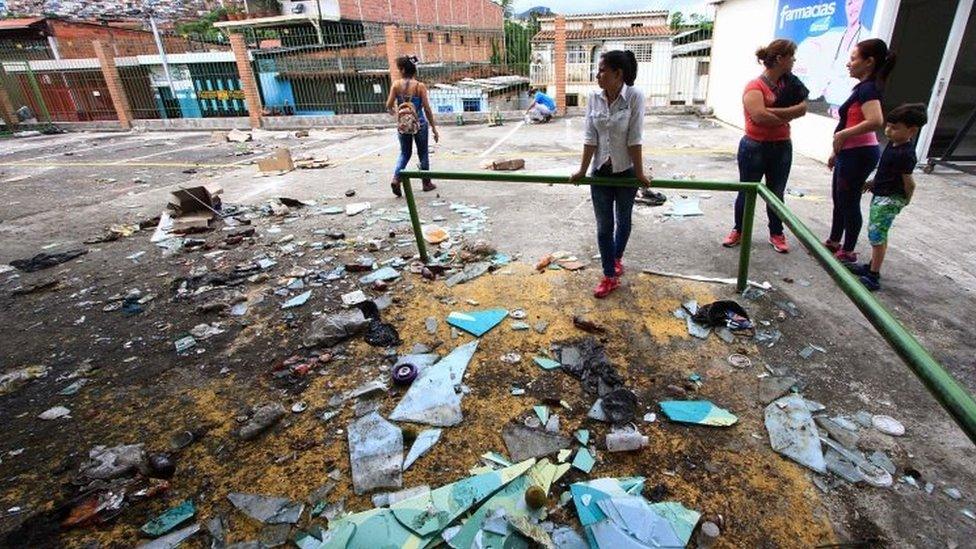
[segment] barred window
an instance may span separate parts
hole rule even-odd
[[[638,62],[652,62],[653,44],[651,43],[638,43],[636,44],[628,44],[626,48],[634,53],[635,57]]]
[[[568,46],[566,54],[567,56],[567,63],[590,63],[589,52],[582,46]]]
[[[412,31],[404,31],[404,39],[405,43],[412,43],[413,41],[413,35]]]

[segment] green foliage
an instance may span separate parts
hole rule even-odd
[[[534,17],[527,24],[523,24],[514,20],[506,19],[504,24],[505,42],[505,64],[511,67],[526,67],[530,64],[531,50],[531,38],[539,31],[540,25]],[[493,48],[493,61],[494,63],[495,51]]]
[[[205,15],[196,21],[179,24],[176,29],[178,34],[209,41],[222,41],[223,37],[222,33],[212,25],[227,14],[226,8],[218,8]]]
[[[684,19],[684,15],[681,11],[676,11],[671,14],[670,21],[670,28],[673,30],[677,30],[681,28],[685,23]]]

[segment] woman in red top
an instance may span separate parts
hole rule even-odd
[[[870,39],[858,43],[852,50],[847,66],[850,76],[859,80],[849,97],[839,108],[840,117],[833,139],[833,153],[828,161],[828,167],[833,170],[832,188],[833,210],[830,234],[824,245],[833,252],[838,260],[848,263],[856,263],[858,257],[854,251],[863,221],[860,203],[864,185],[869,175],[876,167],[880,157],[880,148],[876,133],[884,124],[881,99],[884,84],[895,64],[895,55],[889,51],[885,42],[879,39]]]
[[[789,121],[804,115],[806,111],[806,100],[790,107],[773,107],[784,84],[783,77],[792,71],[797,44],[788,40],[778,38],[756,52],[757,59],[765,68],[761,75],[747,83],[742,97],[745,117],[745,135],[740,141],[737,158],[741,182],[758,182],[763,179],[765,183],[782,201],[793,158]],[[777,252],[787,253],[789,249],[784,235],[782,222],[772,209],[767,206],[769,241]],[[734,227],[722,244],[726,247],[733,247],[740,244],[745,195],[740,192],[735,202]]]

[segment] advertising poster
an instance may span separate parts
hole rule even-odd
[[[778,0],[774,36],[791,40],[798,44],[794,72],[810,90],[809,103],[809,112],[837,117],[837,109],[848,97],[856,81],[849,77],[846,66],[851,51],[858,42],[876,37],[876,20],[878,0]]]

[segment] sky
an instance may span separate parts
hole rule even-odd
[[[607,1],[587,0],[514,0],[513,5],[513,12],[519,13],[536,6],[545,6],[558,13],[565,14],[626,11],[666,9],[670,11],[682,11],[686,13],[705,12],[707,4],[706,0],[611,0]]]

